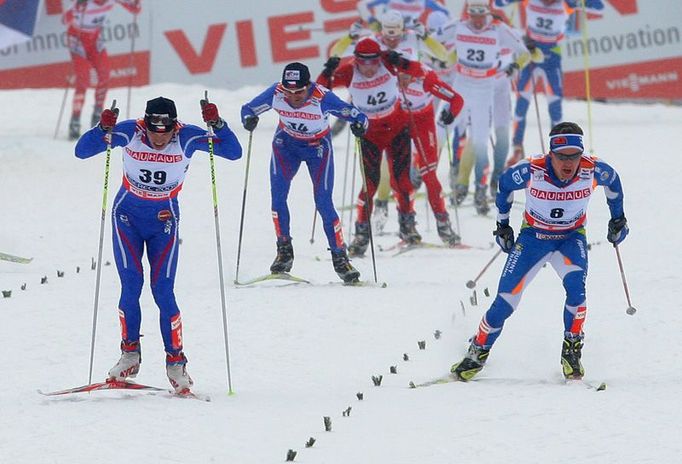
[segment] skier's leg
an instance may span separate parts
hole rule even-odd
[[[272,147],[273,149],[270,164],[271,203],[272,217],[278,242],[283,241],[290,241],[290,214],[287,201],[291,183],[300,166],[300,158],[282,143],[278,143],[284,136],[281,131],[276,134]]]

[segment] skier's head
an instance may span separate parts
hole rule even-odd
[[[469,16],[469,22],[473,29],[480,30],[485,28],[490,20],[490,8],[487,0],[467,0],[467,13]]]
[[[291,106],[297,107],[303,104],[307,97],[307,91],[310,85],[310,73],[307,66],[299,62],[293,62],[286,65],[283,71],[281,84],[285,92],[286,99]]]
[[[381,34],[383,42],[390,48],[392,49],[396,48],[402,39],[404,32],[404,19],[402,15],[399,11],[392,9],[388,9],[381,17],[380,24],[381,22]]]
[[[550,158],[553,170],[560,180],[565,181],[572,179],[576,174],[579,166],[581,157],[584,151],[583,136],[583,131],[578,124],[571,122],[561,122],[553,127],[550,132],[549,140]]]
[[[429,34],[435,38],[438,41],[442,43],[446,42],[452,39],[454,35],[454,24],[447,15],[446,13],[439,11],[432,11],[427,18],[427,27]]]
[[[381,60],[381,48],[378,42],[368,37],[360,40],[356,45],[354,51],[355,60],[357,68],[362,75],[366,77],[372,77],[378,71]]]
[[[167,146],[176,130],[177,124],[177,112],[175,104],[172,100],[162,97],[158,97],[148,101],[146,106],[144,120],[148,138],[153,148],[159,150]]]

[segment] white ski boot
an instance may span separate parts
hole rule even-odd
[[[138,342],[127,344],[125,342],[121,342],[121,356],[119,360],[108,372],[108,378],[114,380],[123,381],[127,379],[136,377],[140,370],[141,358],[140,346]]]
[[[181,351],[179,354],[175,355],[166,354],[166,370],[169,381],[177,394],[186,394],[190,393],[190,389],[193,385],[193,381],[186,370],[187,359]]]

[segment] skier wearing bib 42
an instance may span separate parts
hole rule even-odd
[[[178,256],[178,226],[180,217],[177,196],[181,188],[194,151],[209,151],[208,132],[200,127],[178,122],[174,101],[160,97],[147,102],[144,119],[123,121],[117,124],[117,112],[107,109],[102,112],[99,124],[85,133],[79,140],[75,148],[77,158],[85,159],[102,152],[107,148],[106,135],[110,130],[112,147],[123,147],[123,181],[112,208],[113,244],[114,256],[122,287],[119,308],[122,341],[120,361],[109,371],[109,378],[120,380],[138,375],[141,361],[140,339],[141,310],[139,301],[144,281],[142,259],[145,247],[151,270],[150,277],[152,294],[160,310],[160,326],[166,354],[167,377],[177,393],[188,393],[193,383],[186,370],[187,360],[183,352],[182,325],[180,312],[173,293]],[[203,119],[216,130],[213,140],[215,155],[234,160],[241,157],[241,147],[234,134],[220,117],[216,105],[208,102],[202,109]]]
[[[360,274],[349,262],[340,221],[332,200],[334,177],[333,152],[328,114],[350,121],[353,134],[359,137],[365,134],[368,123],[367,117],[354,106],[343,101],[326,88],[310,81],[310,73],[308,67],[301,63],[295,62],[285,66],[281,82],[275,83],[248,103],[242,106],[241,115],[244,128],[253,132],[258,122],[259,115],[273,108],[279,115],[279,124],[273,138],[270,172],[272,216],[277,237],[277,255],[270,268],[271,272],[277,274],[291,271],[294,256],[290,233],[290,216],[287,200],[291,183],[302,162],[306,163],[313,184],[315,205],[322,219],[332,257],[333,267],[338,276],[346,283],[358,282]]]
[[[496,202],[498,212],[497,230],[493,233],[502,250],[509,254],[499,282],[497,296],[482,319],[465,358],[452,366],[451,371],[459,380],[468,381],[483,368],[491,348],[501,333],[505,320],[514,312],[526,287],[545,263],[549,262],[561,278],[566,294],[563,310],[564,334],[561,362],[566,379],[580,379],[585,374],[580,360],[583,343],[583,324],[587,313],[585,285],[588,263],[585,227],[587,205],[597,185],[603,185],[611,217],[608,227],[607,239],[615,246],[624,240],[629,231],[623,209],[623,194],[619,176],[613,168],[601,160],[583,153],[583,131],[576,123],[562,122],[552,128],[549,140],[550,151],[548,155],[520,162],[504,171],[500,179]],[[523,223],[516,242],[509,220],[514,191],[525,189],[526,203]]]

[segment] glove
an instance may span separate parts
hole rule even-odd
[[[362,33],[364,29],[363,22],[359,20],[353,23],[349,29],[349,30],[348,34],[351,39],[355,40],[359,38]]]
[[[515,73],[515,71],[519,69],[520,68],[519,66],[515,61],[508,66],[506,67],[504,71],[507,76],[510,77]]]
[[[494,236],[496,236],[496,241],[504,253],[509,253],[512,249],[515,242],[513,228],[506,222],[497,222],[497,229],[493,233]]]
[[[533,52],[537,47],[537,45],[535,41],[529,37],[524,35],[523,40],[524,44],[529,51],[529,52]]]
[[[354,136],[359,138],[363,137],[367,130],[366,124],[361,123],[360,121],[355,121],[357,122],[353,122],[350,126],[350,129]]]
[[[224,125],[224,121],[220,118],[219,113],[217,107],[214,103],[210,103],[203,99],[201,102],[203,120],[211,127],[219,129]]]
[[[259,120],[258,116],[252,115],[250,115],[243,118],[243,126],[247,131],[251,132],[255,129],[257,125]]]
[[[441,113],[440,112],[440,117],[439,121],[443,126],[447,126],[453,123],[455,118],[455,116],[447,109],[443,109]]]
[[[406,69],[409,65],[409,61],[402,57],[402,55],[394,50],[385,52],[385,56],[389,64],[390,64],[398,68]]]
[[[627,225],[627,221],[624,215],[619,216],[621,217],[609,219],[608,227],[607,240],[615,246],[621,243],[625,239],[629,232],[629,229]]]
[[[100,116],[99,127],[106,132],[111,131],[116,124],[119,111],[118,107],[113,109],[107,109],[103,110]]]
[[[339,65],[341,58],[336,56],[331,56],[325,63],[323,67],[322,75],[328,78],[331,78],[334,71]]]
[[[422,41],[426,39],[429,36],[428,32],[425,27],[421,22],[417,21],[416,21],[411,25],[411,29],[416,33],[418,39],[422,40]]]

